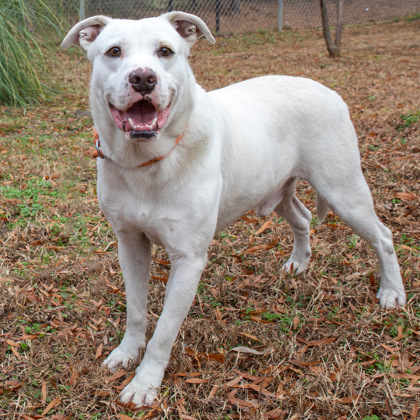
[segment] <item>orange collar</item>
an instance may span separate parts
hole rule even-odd
[[[160,161],[167,157],[172,151],[176,146],[182,138],[182,133],[176,140],[173,146],[166,155],[161,156],[154,158],[151,159],[139,165],[139,167],[145,167]],[[105,159],[106,157],[103,153],[100,146],[100,141],[99,136],[95,128],[93,128],[94,139],[95,143],[96,150],[92,153],[94,158],[98,158]]]

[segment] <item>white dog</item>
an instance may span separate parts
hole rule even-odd
[[[199,17],[179,12],[172,12],[159,17],[139,20],[121,20],[98,16],[86,19],[74,26],[61,44],[64,49],[76,44],[84,48],[93,67],[90,98],[93,118],[100,140],[97,189],[100,206],[117,235],[120,262],[126,287],[127,309],[127,328],[122,342],[103,363],[112,370],[138,360],[140,347],[145,346],[146,308],[151,258],[151,243],[163,245],[169,255],[171,266],[163,311],[134,378],[121,393],[120,400],[125,403],[132,402],[138,406],[150,405],[157,395],[177,334],[194,298],[201,274],[207,263],[207,249],[213,236],[251,209],[256,208],[258,213],[266,216],[275,211],[286,219],[292,227],[295,241],[293,251],[284,268],[299,273],[307,267],[310,256],[309,234],[311,214],[295,196],[295,184],[298,179],[306,179],[317,192],[317,214],[321,221],[330,208],[374,248],[379,259],[380,273],[379,304],[386,308],[406,304],[406,298],[391,234],[376,217],[370,192],[362,174],[356,135],[345,104],[336,93],[311,80],[284,76],[268,76],[246,81],[207,94],[197,83],[187,61],[190,48],[201,35],[211,43],[215,42],[205,23]]]

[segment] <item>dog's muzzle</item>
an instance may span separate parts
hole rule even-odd
[[[108,103],[111,116],[118,128],[127,134],[129,138],[139,140],[149,140],[158,135],[159,130],[163,128],[168,119],[171,107],[171,103],[165,108],[160,108],[152,98],[152,94],[158,83],[158,78],[156,73],[150,68],[139,68],[132,71],[128,76],[128,82],[133,90],[137,93],[134,95],[141,99],[124,109],[119,109],[112,103]]]

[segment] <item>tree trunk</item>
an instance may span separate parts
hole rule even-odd
[[[337,0],[337,21],[336,25],[335,38],[334,43],[331,36],[328,15],[326,0],[320,0],[321,13],[322,19],[323,31],[324,39],[325,39],[329,56],[335,58],[340,56],[341,38],[342,34],[343,18],[343,0]]]

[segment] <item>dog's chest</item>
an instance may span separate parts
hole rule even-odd
[[[164,245],[170,235],[176,230],[179,223],[185,216],[180,214],[178,202],[179,200],[175,195],[171,194],[164,188],[157,188],[156,185],[147,185],[144,179],[130,178],[118,176],[110,177],[99,172],[98,175],[98,198],[100,206],[116,232],[122,231],[129,232],[139,231],[145,234],[152,242],[160,245]]]

